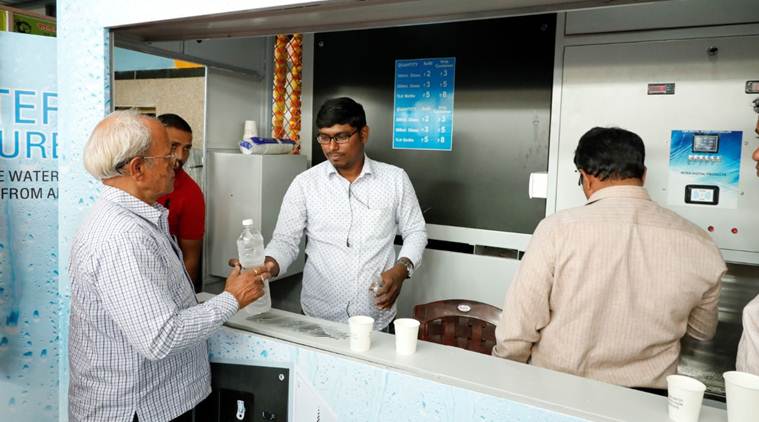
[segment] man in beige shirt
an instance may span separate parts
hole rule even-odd
[[[643,186],[645,174],[643,141],[636,134],[619,128],[594,128],[581,137],[574,160],[587,201],[585,206],[562,211],[546,218],[538,225],[505,300],[502,316],[496,331],[497,341],[493,355],[624,386],[666,388],[665,376],[676,372],[680,349],[680,339],[686,334],[700,340],[712,339],[718,323],[717,309],[721,277],[727,269],[717,247],[703,230],[652,201]]]
[[[736,366],[737,370],[754,374],[759,375],[759,296],[756,296],[753,300],[744,307],[742,314],[743,332],[740,341],[736,361]],[[753,153],[752,157],[757,163],[757,176],[759,176],[759,147]],[[759,114],[759,97],[754,102],[754,110]],[[755,131],[759,136],[759,118],[758,116]]]

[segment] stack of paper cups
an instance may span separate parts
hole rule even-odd
[[[244,124],[244,128],[243,139],[247,139],[258,136],[257,127],[256,121],[252,120],[246,120]]]

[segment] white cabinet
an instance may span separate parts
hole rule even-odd
[[[207,256],[208,274],[225,278],[229,271],[228,260],[237,256],[236,240],[242,229],[241,221],[246,218],[252,218],[256,226],[260,229],[266,243],[270,241],[277,221],[283,197],[295,176],[307,169],[306,157],[299,155],[246,155],[228,152],[209,152],[207,164],[208,177],[207,206],[208,215]],[[304,260],[303,248],[301,244],[301,252],[298,258],[280,278],[302,271]]]

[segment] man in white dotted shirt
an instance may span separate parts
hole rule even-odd
[[[327,160],[298,175],[285,195],[273,237],[266,250],[266,270],[276,276],[280,271],[284,272],[297,256],[302,235],[306,234],[308,240],[306,248],[307,261],[304,268],[301,304],[305,315],[342,322],[354,315],[367,315],[375,318],[375,329],[385,329],[395,316],[397,299],[403,283],[420,264],[427,239],[424,219],[413,187],[405,171],[398,167],[372,160],[365,155],[365,145],[370,137],[363,106],[345,96],[326,101],[317,113],[318,141]],[[394,245],[395,233],[401,233],[403,245],[396,261]],[[369,288],[374,278],[381,278],[383,287],[376,294]]]
[[[239,309],[263,295],[262,278],[271,276],[260,271],[241,273],[238,266],[230,273],[223,293],[202,304],[197,303],[192,282],[184,266],[181,250],[168,231],[168,210],[156,202],[159,197],[172,191],[177,157],[172,149],[166,130],[158,120],[129,111],[114,112],[96,126],[84,150],[84,165],[88,172],[103,183],[101,196],[80,228],[72,244],[69,272],[71,284],[71,307],[69,341],[70,384],[69,389],[69,421],[162,422],[172,420],[191,420],[190,410],[211,392],[210,372],[206,339]]]
[[[736,361],[736,367],[739,371],[748,372],[759,376],[759,296],[756,296],[753,300],[746,305],[743,310],[742,315],[743,332],[740,341]],[[753,152],[752,159],[757,162],[757,176],[759,176],[759,147]],[[759,98],[754,100],[754,110],[759,114]],[[759,117],[757,117],[755,132],[759,137]]]

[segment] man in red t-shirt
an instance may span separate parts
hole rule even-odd
[[[192,130],[188,123],[177,114],[162,114],[157,119],[166,127],[169,139],[178,159],[178,166],[175,173],[174,191],[158,199],[161,204],[169,210],[169,221],[170,235],[175,236],[182,252],[185,266],[197,292],[203,287],[200,273],[205,217],[205,206],[203,194],[197,183],[184,171],[183,167],[187,160],[192,146]]]

